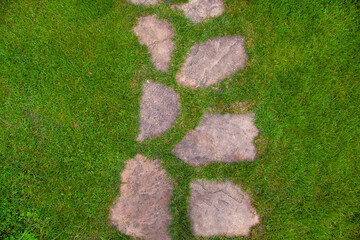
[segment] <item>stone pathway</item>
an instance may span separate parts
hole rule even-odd
[[[116,201],[111,209],[110,219],[112,223],[120,232],[136,238],[152,240],[159,239],[163,240],[171,239],[168,228],[171,222],[171,217],[169,206],[173,190],[171,181],[167,177],[166,171],[162,168],[159,160],[149,160],[139,154],[135,158],[128,161],[121,176],[122,182],[120,189],[120,196]],[[194,130],[189,132],[176,146],[171,152],[181,160],[195,167],[213,162],[224,163],[246,161],[254,161],[257,153],[254,141],[260,131],[255,127],[254,113],[236,114],[205,113],[203,121]],[[240,187],[229,181],[219,183],[203,179],[194,181],[190,185],[191,193],[189,201],[189,214],[194,235],[206,237],[221,235],[232,237],[249,235],[251,227],[259,224],[260,218],[251,205],[251,201],[248,195],[243,192]],[[244,44],[245,40],[238,35],[210,39],[192,47],[180,72],[176,75],[176,79],[179,84],[192,89],[208,87],[230,77],[238,71],[245,68],[248,57]],[[180,113],[179,95],[171,88],[158,83],[146,80],[143,85],[143,93],[140,104],[140,131],[137,140],[141,142],[162,135],[174,125]],[[173,28],[167,21],[161,20],[155,15],[139,18],[134,30],[141,44],[147,45],[156,69],[163,72],[168,71],[174,46],[172,39],[175,35]],[[187,4],[177,5],[173,7],[183,10],[186,16],[196,23],[221,15],[224,10],[224,0],[190,0]],[[157,0],[127,0],[131,3],[141,5],[154,5],[161,2]]]
[[[255,160],[256,154],[256,149],[253,141],[259,132],[254,123],[253,114],[244,114],[240,115],[228,114],[222,115],[218,113],[211,115],[206,113],[204,119],[196,129],[188,133],[184,138],[172,151],[178,158],[196,167],[205,164],[212,162],[237,162],[246,160],[251,161]]]
[[[248,57],[244,45],[245,40],[239,36],[230,36],[228,37],[220,37],[210,40],[208,40],[203,43],[195,45],[191,48],[184,65],[181,69],[181,71],[177,76],[177,82],[182,85],[193,89],[200,88],[206,88],[213,84],[220,82],[220,80],[230,77],[234,73],[241,69],[245,68]]]
[[[145,140],[146,138],[159,136],[167,131],[176,121],[177,117],[179,114],[180,105],[179,100],[179,95],[171,88],[155,82],[147,81],[144,85],[143,90],[143,94],[142,99],[140,105],[140,133],[137,140],[141,142]]]
[[[128,161],[122,175],[121,197],[116,202],[111,210],[111,223],[120,231],[127,235],[139,238],[152,240],[167,239],[171,240],[168,228],[171,222],[171,216],[168,206],[172,193],[172,184],[167,178],[166,171],[162,169],[159,160],[151,161],[138,154],[135,158]]]
[[[224,183],[217,183],[213,181],[200,180],[192,182],[190,186],[191,190],[190,207],[189,212],[190,218],[193,224],[194,235],[208,237],[219,235],[225,235],[232,238],[241,235],[248,235],[251,227],[257,225],[259,222],[259,216],[256,215],[256,211],[252,208],[250,199],[241,189],[241,188],[228,181]]]
[[[224,11],[224,5],[223,0],[189,0],[189,2],[185,4],[177,5],[173,6],[176,8],[180,9],[184,11],[186,17],[191,19],[193,23],[198,23],[203,21],[208,18],[220,16]]]
[[[154,15],[141,18],[138,23],[134,30],[136,34],[140,39],[140,43],[146,45],[152,55],[152,60],[157,70],[164,72],[168,70],[170,61],[171,59],[171,55],[174,49],[174,44],[172,38],[175,34],[173,29],[171,25],[165,21],[159,19]]]

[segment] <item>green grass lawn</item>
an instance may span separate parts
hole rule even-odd
[[[252,230],[250,239],[360,239],[360,110],[360,88],[359,83],[360,69],[360,11],[358,1],[246,0],[226,0],[227,12],[220,17],[194,25],[179,11],[172,11],[168,3],[153,7],[142,7],[130,4],[123,0],[0,0],[0,239],[131,239],[119,233],[109,225],[109,209],[119,193],[120,175],[127,160],[140,153],[152,159],[159,158],[174,183],[174,190],[171,206],[173,221],[170,229],[173,239],[194,239],[187,213],[190,181],[201,178],[222,180],[229,179],[242,186],[252,197],[254,206],[261,217],[261,224]],[[211,164],[196,169],[180,161],[170,151],[190,130],[196,127],[205,111],[239,112],[239,102],[248,102],[248,109],[256,113],[256,124],[262,133],[256,141],[260,155],[256,161],[231,164]],[[217,85],[204,90],[192,90],[179,86],[175,79],[190,47],[210,37],[240,34],[246,38],[249,61],[246,69]],[[174,88],[181,96],[181,114],[175,126],[163,136],[139,144],[135,140],[139,132],[139,104],[142,84],[147,78]],[[174,40],[176,45],[169,72],[163,73],[156,71],[145,46],[140,45],[132,30],[139,17],[155,13],[172,24],[176,32]],[[221,236],[210,239],[227,239]]]

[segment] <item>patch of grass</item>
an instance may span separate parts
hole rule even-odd
[[[109,207],[119,194],[120,174],[127,160],[139,153],[151,158],[159,158],[174,183],[174,193],[171,205],[173,216],[171,231],[173,239],[194,239],[187,214],[189,183],[193,180],[202,178],[222,180],[229,179],[242,186],[253,198],[253,203],[261,217],[261,224],[253,229],[250,237],[254,239],[356,239],[360,237],[360,195],[359,164],[360,154],[359,67],[359,6],[356,1],[296,1],[240,0],[226,1],[227,10],[223,16],[194,25],[179,11],[171,10],[169,4],[151,7],[134,6],[123,0],[90,1],[74,0],[52,1],[1,1],[0,6],[0,234],[1,239],[130,239],[109,226]],[[237,112],[245,107],[256,113],[256,123],[262,134],[257,140],[259,158],[253,163],[212,164],[196,169],[180,161],[169,152],[190,130],[196,127],[205,111]],[[190,90],[178,85],[175,78],[190,47],[210,37],[240,34],[246,38],[249,61],[246,69],[217,85],[203,90]],[[147,78],[174,88],[181,96],[181,114],[175,126],[162,136],[140,144],[135,141],[139,127],[139,102],[142,84]],[[132,30],[138,17],[154,14],[170,22],[176,30],[175,42],[176,46],[169,72],[161,73],[155,70],[145,46],[140,45]],[[224,236],[210,239],[226,239]]]

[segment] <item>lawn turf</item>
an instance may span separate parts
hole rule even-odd
[[[0,239],[130,239],[109,226],[109,209],[119,193],[120,174],[127,160],[139,153],[151,158],[159,158],[174,183],[174,190],[171,206],[173,221],[170,229],[173,239],[194,239],[187,213],[190,181],[201,178],[221,180],[229,179],[242,186],[250,195],[261,219],[261,224],[253,229],[250,239],[360,239],[360,189],[359,166],[360,152],[359,87],[360,63],[359,4],[355,1],[311,1],[227,0],[225,14],[195,25],[179,11],[172,11],[168,2],[156,7],[135,6],[123,0],[63,0],[59,1],[3,0],[0,4]],[[196,169],[180,161],[170,151],[190,130],[196,127],[205,111],[240,112],[239,102],[248,102],[248,109],[256,113],[256,124],[262,133],[257,140],[259,158],[253,163],[211,164]],[[175,78],[191,46],[213,37],[240,34],[246,38],[249,61],[245,70],[208,89],[191,90],[178,85]],[[142,84],[146,78],[172,87],[181,95],[181,114],[175,126],[163,136],[141,143],[134,141],[139,132],[139,102]],[[168,73],[156,72],[145,46],[140,45],[132,30],[139,17],[155,14],[174,25],[176,46]],[[227,239],[221,236],[210,239]]]

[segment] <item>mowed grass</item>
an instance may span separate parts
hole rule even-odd
[[[58,1],[2,0],[0,7],[0,239],[131,239],[109,226],[109,209],[119,193],[120,175],[127,160],[140,153],[152,159],[160,158],[174,184],[174,190],[171,207],[173,218],[170,230],[173,239],[194,239],[187,213],[190,181],[200,178],[222,180],[229,179],[242,186],[252,197],[254,206],[261,217],[261,224],[251,230],[250,239],[360,239],[360,150],[359,71],[360,65],[359,4],[355,1],[311,1],[227,0],[225,15],[194,25],[179,11],[173,11],[168,3],[153,7],[142,7],[130,4],[123,0],[64,0]],[[196,169],[180,161],[170,151],[190,130],[196,127],[205,111],[240,113],[242,105],[238,102],[247,102],[246,108],[256,113],[256,124],[262,133],[256,141],[259,153],[258,159],[253,163],[211,164]],[[211,37],[240,34],[246,38],[249,60],[247,68],[219,84],[204,90],[190,90],[178,85],[175,78],[191,46]],[[174,88],[181,96],[181,115],[173,128],[162,136],[140,144],[135,141],[139,128],[139,104],[142,84],[147,78]],[[140,45],[132,30],[138,17],[155,14],[173,24],[176,33],[175,42],[176,46],[169,72],[161,73],[155,70],[145,46]],[[228,239],[223,236],[210,239]]]

